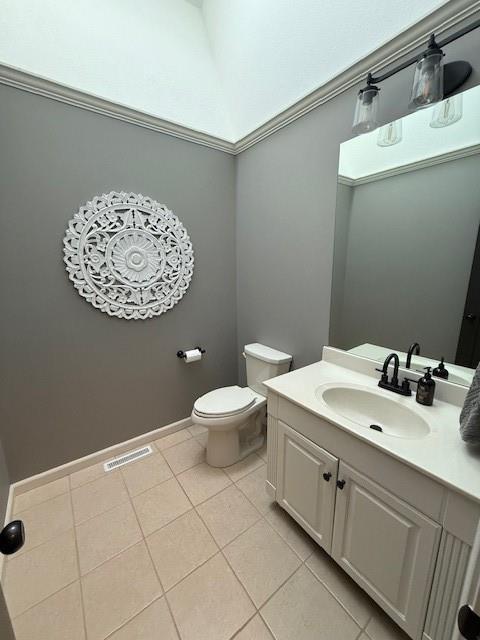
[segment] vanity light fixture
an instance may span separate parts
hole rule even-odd
[[[402,120],[400,119],[389,123],[379,128],[378,132],[377,145],[381,147],[386,147],[393,146],[399,143],[402,139]]]
[[[359,134],[374,130],[378,125],[377,119],[378,109],[378,96],[380,89],[372,84],[372,76],[368,73],[367,85],[362,89],[358,93],[352,129],[355,134]]]
[[[416,109],[426,107],[443,99],[443,91],[444,71],[442,63],[442,59],[445,55],[435,40],[435,36],[431,34],[427,50],[423,53],[416,63],[411,98],[409,109]]]
[[[377,76],[368,73],[366,86],[359,91],[357,99],[352,130],[355,135],[371,131],[379,125],[377,121],[379,90],[378,84],[415,63],[415,71],[409,108],[415,109],[423,108],[449,97],[466,82],[472,71],[470,63],[466,61],[456,61],[445,64],[441,63],[444,56],[442,48],[477,28],[480,27],[480,18],[460,30],[437,42],[434,34],[430,36],[427,49],[419,56],[410,58],[391,69]]]
[[[449,126],[460,120],[463,114],[463,98],[462,94],[458,94],[445,99],[445,100],[436,105],[433,111],[430,127],[435,128],[441,128]]]

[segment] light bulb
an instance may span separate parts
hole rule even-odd
[[[461,119],[463,114],[463,98],[462,94],[458,94],[450,97],[448,97],[433,108],[432,118],[430,123],[430,127],[435,128],[442,128],[453,124]]]
[[[386,147],[395,145],[399,143],[402,139],[402,120],[397,120],[381,127],[378,132],[377,145],[382,147]]]

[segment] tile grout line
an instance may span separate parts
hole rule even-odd
[[[176,476],[181,474],[201,464],[206,463],[206,460],[204,459],[200,462],[178,472],[174,470],[171,464],[165,456],[164,458],[172,473]],[[164,450],[165,451],[181,446],[192,440],[196,441],[198,445],[202,448],[205,454],[207,449],[202,445],[192,436],[192,437],[175,445]]]
[[[108,476],[110,477],[120,473],[120,468],[116,468],[108,472],[102,472],[102,474],[75,487],[72,487],[71,490],[72,493],[92,484],[97,481],[103,478]],[[71,477],[72,476],[68,476],[70,482]],[[103,464],[103,461],[97,464]]]
[[[127,625],[129,624],[143,613],[147,609],[155,603],[164,598],[164,595],[160,595],[145,606],[133,616],[110,632],[100,640],[107,640],[119,631],[123,629]]]
[[[259,608],[258,608],[237,574],[234,569],[231,565],[223,550],[220,550],[220,552],[225,561],[232,572],[236,580],[241,587],[244,592],[251,603],[255,611],[254,615],[259,612]]]
[[[265,605],[290,578],[304,565],[306,568],[312,575],[328,592],[341,606],[347,615],[352,619],[354,623],[360,630],[360,635],[364,632],[370,621],[373,616],[368,617],[365,627],[361,627],[346,608],[344,604],[339,598],[323,581],[319,579],[306,563],[311,557],[315,551],[315,549],[303,560],[295,550],[291,544],[286,540],[273,524],[268,521],[266,517],[268,511],[264,513],[260,512],[263,520],[272,528],[299,559],[301,561],[301,565],[283,582],[281,586],[273,592],[261,607],[262,609]],[[241,488],[237,486],[237,480],[234,484],[242,493],[254,508],[258,509],[248,496],[243,492]],[[238,480],[240,480],[260,469],[260,466],[244,476]],[[259,522],[257,520],[249,529]],[[278,504],[273,499],[272,504]],[[236,540],[241,534],[233,540]],[[257,610],[260,614],[260,609]]]
[[[74,528],[82,526],[87,523],[100,516],[104,515],[125,504],[130,501],[130,496],[129,496],[117,504],[111,506],[104,510],[79,522],[74,521]]]
[[[36,507],[44,504],[54,499],[66,494],[70,492],[70,488],[52,497],[50,497],[22,510],[17,512],[15,509],[15,504],[17,499],[20,495],[24,495],[29,492],[25,492],[24,494],[19,494],[19,496],[14,496],[13,506],[12,513],[12,518],[14,518],[19,514]],[[64,476],[58,480],[67,479],[68,486],[70,486],[69,480],[69,476]],[[45,486],[50,483],[44,484],[46,485],[41,485],[32,490],[32,491],[38,488]]]
[[[149,491],[155,487],[160,485],[175,477],[175,476],[164,457],[159,453],[155,453],[151,456],[146,456],[151,459],[156,456],[160,456],[167,467],[169,472],[172,474],[170,477],[164,479],[150,487],[139,492],[134,495],[132,495],[128,486],[123,469],[126,465],[118,470],[124,480],[125,488],[130,499],[132,500],[144,494]],[[143,460],[135,461],[132,465],[138,464],[140,466],[145,459],[144,457]]]
[[[228,640],[235,640],[241,632],[245,630],[245,629],[256,616],[259,615],[259,611],[255,609],[255,612],[238,630],[234,632],[234,634],[229,637]]]
[[[80,564],[80,558],[78,546],[77,533],[75,526],[73,532],[75,544],[76,556],[78,573],[78,577],[80,592],[80,601],[82,612],[82,616],[85,638],[87,638],[87,627],[85,605],[84,601],[83,584],[81,573]],[[70,499],[70,503],[72,518],[73,523],[74,521],[73,502],[71,490],[69,492]],[[71,487],[70,482],[70,476],[68,479],[69,487]]]
[[[311,556],[305,560],[304,564],[306,568],[311,574],[326,590],[335,600],[342,608],[348,616],[348,617],[352,619],[355,624],[360,630],[360,636],[365,627],[361,627],[359,623],[354,619],[352,614],[348,610],[338,595],[334,593],[328,585],[316,575],[312,569],[308,566],[307,561]],[[367,620],[367,624],[369,623],[370,617]]]
[[[132,499],[130,499],[131,506],[133,510],[142,538],[144,544],[153,569],[159,583],[162,593],[160,597],[163,597],[167,606],[169,612],[179,639],[181,638],[179,630],[168,600],[166,596],[166,592],[158,572],[146,538],[142,528]],[[138,615],[154,602],[152,602],[140,612],[135,615]],[[119,629],[129,623],[134,618],[132,618],[123,625]],[[125,486],[128,492],[124,478],[122,477]]]
[[[334,596],[334,595],[318,577],[317,577],[306,563],[314,553],[314,550],[303,562],[300,557],[301,562],[300,566],[296,569],[293,572],[265,601],[258,610],[258,612],[272,635],[274,635],[267,622],[262,615],[262,610],[267,604],[289,580],[297,573],[298,573],[303,566],[309,571],[316,581],[320,583],[327,591],[330,595]],[[353,618],[349,612],[345,608],[343,604],[335,597],[335,600],[339,602],[342,606],[342,608],[348,616],[354,623],[359,630],[359,634],[354,640],[358,640],[364,630]],[[368,623],[370,619],[366,622]]]
[[[197,514],[200,518],[217,545],[220,551],[225,548],[231,544],[257,524],[263,519],[262,515],[257,511],[259,515],[255,522],[248,526],[247,528],[236,535],[230,540],[225,544],[221,546],[216,540],[212,531],[204,519],[202,515],[198,512],[196,507],[194,508]],[[220,494],[215,494],[214,498]],[[229,488],[228,486],[225,490]]]
[[[219,554],[221,554],[241,588],[245,593],[248,599],[251,603],[255,611],[254,615],[248,620],[246,624],[258,613],[258,610],[244,586],[239,579],[236,573],[231,566],[209,528],[199,512],[197,511],[197,507],[214,497],[231,486],[236,486],[232,480],[229,485],[197,505],[193,505],[181,483],[177,479],[177,481],[185,495],[192,505],[195,512],[210,534],[218,550],[215,554],[206,560],[187,574],[181,580],[164,592],[166,600],[177,630],[176,621],[170,608],[170,604],[168,598],[168,593],[174,588],[179,585],[192,574],[197,570]],[[247,530],[254,526],[262,518],[260,518],[247,529]],[[231,637],[233,638],[241,629],[237,629]],[[178,631],[180,638],[182,637]]]
[[[80,572],[79,568],[78,555],[77,556],[77,562],[78,576],[73,580],[69,582],[50,594],[39,600],[22,611],[15,616],[11,616],[12,622],[37,606],[43,603],[50,598],[58,594],[65,589],[73,585],[78,581],[80,584]],[[73,527],[61,532],[49,539],[17,557],[21,557],[25,556],[32,551],[42,546],[51,542],[57,538],[70,532],[71,531],[74,537],[75,545],[78,554],[76,543],[76,535]],[[60,494],[59,496],[69,494],[70,500],[70,507],[72,511],[72,522],[73,520],[73,508],[70,491]],[[83,609],[83,600],[82,593],[81,591],[82,607],[82,616],[84,620]],[[10,558],[7,560],[12,560],[15,558]],[[84,627],[85,625],[85,619],[84,621]],[[80,588],[81,590],[81,583]],[[8,603],[7,608],[8,610]]]
[[[19,518],[26,512],[41,506],[45,505],[50,502],[59,498],[65,496],[70,493],[70,488],[68,490],[50,498],[46,499],[46,500],[21,510],[22,511],[17,511],[13,510],[12,514],[12,518]]]
[[[302,564],[306,562],[314,553],[315,549],[304,559],[300,556],[298,552],[294,549],[293,545],[288,541],[276,527],[275,525],[268,520],[266,515],[262,516],[265,521],[280,537],[285,543],[300,560]],[[309,537],[316,545],[314,539]],[[279,503],[274,502],[275,505]],[[291,519],[295,522],[293,518]]]
[[[54,592],[43,598],[34,604],[30,606],[20,613],[15,616],[9,616],[14,620],[18,619],[23,615],[37,606],[43,603],[50,598],[59,594],[60,592],[76,583],[80,578],[76,578],[61,587]],[[7,607],[8,610],[8,604]]]
[[[133,616],[129,618],[106,635],[102,640],[106,640],[115,633],[123,628],[155,602],[163,597],[164,593],[163,586],[158,576],[145,539],[133,505],[129,495],[129,501],[132,508],[142,536],[142,539],[124,549],[99,565],[86,574],[87,575],[110,560],[116,558],[124,552],[137,544],[143,543],[147,551],[151,563],[160,586],[162,592],[161,595],[151,601]],[[128,490],[122,474],[120,474],[124,487],[128,495]]]
[[[258,612],[269,631],[274,638],[275,638],[274,632],[271,629],[267,621],[262,614],[262,610],[268,603],[283,587],[288,581],[304,567],[311,572],[313,576],[325,589],[325,585],[314,575],[306,564],[306,561],[312,556],[308,556],[302,563],[266,600],[261,606],[258,610]],[[345,610],[348,615],[348,617],[352,619],[355,625],[355,626],[359,628],[359,635],[355,637],[355,640],[359,640],[360,637],[363,632],[363,630],[356,622],[349,613]],[[331,592],[327,590],[329,594]]]

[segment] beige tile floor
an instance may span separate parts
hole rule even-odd
[[[152,443],[154,454],[106,475],[100,463],[17,497],[13,511],[26,523],[27,543],[22,551],[7,560],[3,585],[18,640],[230,640],[407,640],[376,606],[297,525],[282,509],[272,503],[264,490],[266,450],[224,470],[210,468],[204,461],[205,432],[193,426]]]

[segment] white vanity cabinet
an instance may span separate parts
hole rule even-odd
[[[362,588],[382,606],[395,621],[414,637],[422,627],[440,539],[441,526],[346,464],[340,462],[339,475],[339,487],[337,488],[332,553],[333,558]]]
[[[375,447],[280,396],[270,393],[268,400],[268,437],[267,490],[276,500],[386,612],[413,640],[453,640],[456,616],[474,537],[480,518],[480,506]]]
[[[329,553],[331,549],[338,463],[338,459],[326,451],[281,422],[278,422],[278,452],[277,501],[291,516],[295,518],[310,535]]]

